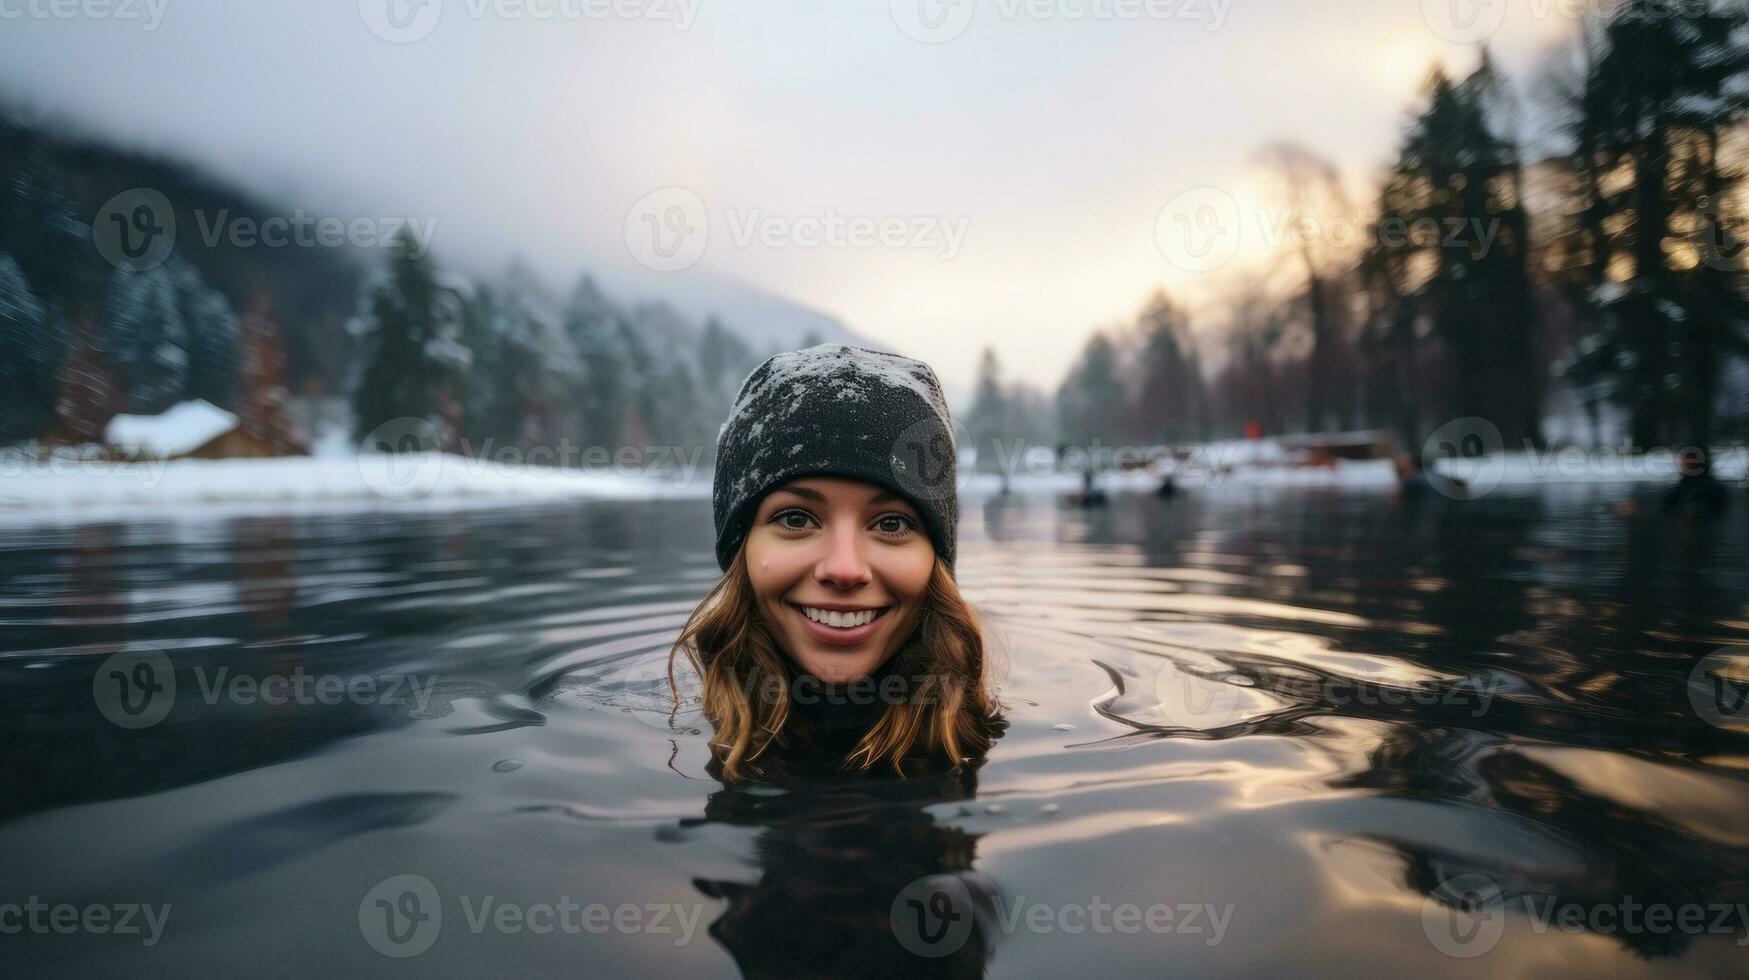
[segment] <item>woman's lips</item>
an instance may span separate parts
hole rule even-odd
[[[812,637],[824,644],[842,646],[851,646],[856,645],[874,634],[892,607],[885,607],[869,622],[858,627],[848,628],[832,627],[812,620],[796,605],[786,602],[792,613],[801,620],[804,630]]]

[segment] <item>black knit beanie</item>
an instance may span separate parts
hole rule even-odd
[[[719,431],[713,486],[713,507],[719,565],[726,572],[744,540],[762,497],[786,482],[804,476],[840,476],[878,484],[905,496],[922,517],[935,549],[952,574],[957,534],[957,475],[954,438],[947,405],[936,376],[924,362],[889,353],[833,343],[775,355],[756,368],[743,383],[728,418]]]

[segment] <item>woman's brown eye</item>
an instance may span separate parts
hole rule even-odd
[[[776,519],[783,527],[794,530],[804,529],[806,525],[807,515],[799,511],[789,511],[779,515]],[[805,523],[799,524],[793,524],[788,522],[792,519],[800,519]]]
[[[878,525],[884,533],[899,534],[909,529],[910,525],[909,519],[900,515],[889,515],[879,519]]]

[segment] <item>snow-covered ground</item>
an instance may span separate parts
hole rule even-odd
[[[437,453],[365,454],[350,456],[289,457],[272,459],[184,460],[122,464],[62,457],[45,463],[0,458],[0,522],[25,520],[100,521],[175,511],[178,515],[300,512],[345,509],[444,509],[575,498],[634,499],[710,496],[710,473],[666,475],[509,465]]]
[[[449,509],[573,499],[709,498],[712,474],[707,467],[661,474],[609,469],[582,470],[505,464],[436,453],[334,455],[252,460],[186,460],[124,464],[60,457],[45,463],[0,453],[0,523],[105,521],[159,515],[179,517],[369,509]],[[1398,481],[1389,460],[1341,461],[1329,467],[1293,466],[1280,445],[1264,442],[1209,445],[1179,467],[1177,485],[1187,494],[1250,487],[1323,487],[1366,492],[1391,491]],[[1464,478],[1475,497],[1503,488],[1556,484],[1674,482],[1677,468],[1672,454],[1627,456],[1604,451],[1569,450],[1541,455],[1515,454],[1440,463],[1439,470]],[[1010,492],[1025,496],[1053,496],[1081,490],[1080,474],[1024,466],[1009,482]],[[1097,486],[1110,492],[1148,492],[1159,486],[1160,476],[1141,469],[1101,474]],[[1728,484],[1743,481],[1749,451],[1735,449],[1719,453],[1714,472]],[[962,495],[975,499],[999,492],[999,476],[963,470]]]

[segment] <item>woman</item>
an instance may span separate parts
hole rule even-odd
[[[713,725],[714,768],[729,782],[814,765],[863,771],[886,765],[902,775],[980,755],[1000,728],[978,618],[958,593],[953,576],[957,514],[954,445],[947,407],[933,370],[919,361],[839,343],[773,356],[749,374],[719,435],[713,495],[717,558],[725,574],[694,611],[669,657],[672,683],[675,657],[683,651],[702,681],[702,710]]]

